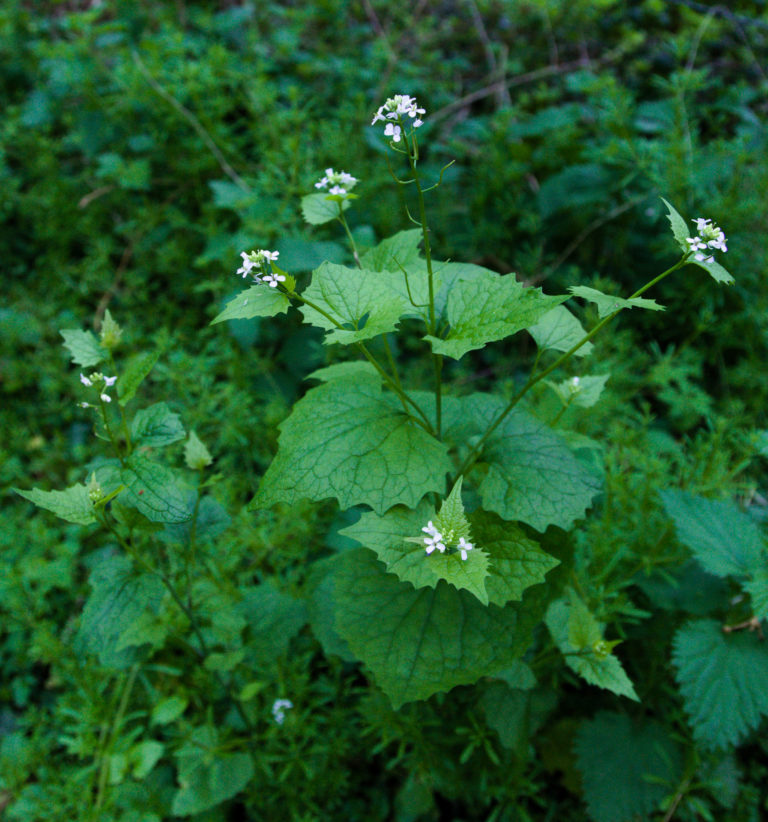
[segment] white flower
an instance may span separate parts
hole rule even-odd
[[[257,251],[245,252],[241,252],[241,257],[244,265],[235,272],[244,278],[249,274],[253,274],[254,282],[259,283],[262,281],[262,276],[270,273],[271,269],[267,267],[269,263],[278,259],[280,253],[261,249]],[[255,268],[256,273],[253,273]]]
[[[709,219],[701,218],[697,218],[692,222],[695,222],[699,234],[693,237],[686,238],[686,242],[690,245],[691,251],[695,252],[694,259],[698,262],[703,262],[710,263],[714,261],[714,257],[709,254],[703,254],[699,252],[711,250],[712,249],[727,252],[726,238],[723,231]]]
[[[425,109],[418,106],[416,99],[408,95],[395,95],[385,102],[377,111],[371,123],[373,125],[379,121],[401,121],[405,115],[413,120],[412,125],[416,129],[424,123],[420,116],[425,114]],[[395,142],[399,142],[401,135],[401,127],[391,122],[387,122],[385,129],[385,136],[391,136]]]
[[[285,710],[291,709],[294,707],[292,702],[287,699],[276,699],[272,707],[272,712],[274,719],[277,724],[283,724],[285,717]]]
[[[287,279],[284,275],[271,273],[263,276],[263,283],[267,284],[271,287],[277,287],[279,282],[283,282]]]
[[[473,544],[465,540],[465,538],[461,536],[457,547],[460,553],[462,560],[467,560],[467,552],[473,549]]]
[[[111,397],[105,393],[101,393],[100,395],[100,399],[104,402],[109,403],[111,402]]]
[[[446,545],[442,542],[443,538],[442,534],[437,530],[432,521],[429,521],[427,525],[420,530],[430,535],[422,539],[426,547],[425,549],[427,554],[431,554],[436,549],[443,553],[446,549]]]
[[[401,138],[401,128],[399,125],[395,125],[391,123],[387,123],[384,133],[385,136],[391,136],[394,142],[399,142]]]
[[[89,387],[93,385],[93,383],[90,379],[86,377],[81,373],[80,374],[80,380],[82,384]]]
[[[117,376],[112,376],[114,377],[104,377],[104,380],[106,387],[110,387],[115,384],[116,380],[117,380]]]
[[[580,390],[580,378],[577,376],[573,376],[570,381],[570,385],[571,391],[575,393]]]
[[[315,184],[315,188],[320,189],[325,189],[331,186],[328,193],[343,196],[356,185],[359,180],[347,172],[341,171],[337,172],[331,168],[327,168],[323,178]]]
[[[244,252],[241,252],[241,256],[243,263],[242,267],[238,269],[236,273],[240,275],[244,278],[249,274],[256,264],[250,259],[248,253]]]

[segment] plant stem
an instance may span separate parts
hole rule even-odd
[[[457,477],[465,474],[477,459],[485,442],[529,390],[572,357],[575,353],[601,331],[622,309],[618,309],[605,317],[577,343],[559,357],[548,367],[536,375],[531,375],[521,389],[515,394],[506,407],[480,438],[468,455],[457,473]],[[629,299],[633,299],[638,297],[654,285],[673,272],[684,265],[690,255],[687,254],[673,266],[662,273],[631,295]]]
[[[120,402],[117,396],[116,400],[121,419],[121,426],[126,444],[126,450],[128,457],[132,451],[132,445],[130,433],[124,408]],[[109,361],[113,374],[117,374],[117,367],[111,350],[109,353]]]
[[[337,218],[344,228],[352,250],[355,261],[358,267],[362,268],[355,241],[345,217],[341,201],[338,202],[339,212],[339,216]]]

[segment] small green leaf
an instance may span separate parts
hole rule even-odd
[[[184,816],[201,813],[233,797],[245,788],[254,775],[254,764],[249,753],[227,753],[225,748],[219,748],[217,731],[212,726],[203,726],[194,730],[185,743],[177,752],[179,789],[173,800],[172,813],[176,816]]]
[[[138,388],[151,371],[159,358],[161,351],[157,350],[139,355],[131,359],[119,377],[117,385],[119,404],[124,407],[135,395]]]
[[[108,358],[108,353],[100,344],[92,332],[78,329],[66,329],[59,332],[64,339],[63,346],[69,350],[73,362],[85,368],[92,368]]]
[[[326,193],[313,193],[302,197],[301,208],[304,219],[308,224],[315,225],[321,225],[339,217],[339,201],[330,199]],[[343,210],[349,209],[350,204],[350,200],[342,200],[341,205]]]
[[[744,631],[725,634],[717,621],[706,619],[689,622],[677,630],[673,643],[673,661],[677,671],[676,677],[684,702],[684,707],[692,722],[694,738],[705,747],[711,749],[725,749],[740,743],[750,730],[757,728],[762,718],[768,715],[768,651],[763,640],[752,633]]]
[[[572,286],[568,289],[576,296],[596,304],[600,318],[605,317],[625,308],[643,308],[656,311],[664,310],[664,306],[660,305],[654,300],[639,297],[626,299],[605,294],[595,289],[584,286]]]
[[[173,695],[163,699],[154,706],[152,710],[151,719],[152,723],[162,725],[171,723],[180,717],[184,712],[188,704],[188,700],[184,697]]]
[[[413,507],[427,492],[444,492],[445,474],[452,469],[446,447],[406,416],[397,398],[391,394],[382,394],[380,387],[371,379],[359,379],[355,370],[346,375],[311,389],[294,407],[291,415],[282,423],[278,453],[261,482],[254,504],[267,507],[283,501],[290,503],[306,498],[318,501],[330,497],[336,497],[343,509],[364,503],[381,513],[399,503]]]
[[[471,350],[482,348],[486,343],[503,339],[537,322],[554,307],[566,300],[567,296],[546,296],[538,288],[525,287],[511,274],[504,276],[482,268],[471,278],[463,278],[456,281],[448,295],[445,315],[451,328],[444,339],[429,334],[424,338],[430,341],[434,352],[458,359]]]
[[[564,352],[568,351],[582,339],[586,334],[581,324],[566,306],[560,305],[550,310],[534,324],[527,327],[527,331],[532,335],[538,347],[543,350],[554,350]],[[590,353],[593,347],[592,342],[587,342],[575,352],[575,356],[583,357]]]
[[[157,763],[161,758],[165,749],[163,744],[154,740],[146,740],[135,745],[129,750],[128,758],[132,773],[135,778],[141,781],[149,774]]]
[[[668,210],[668,217],[672,230],[675,239],[683,253],[687,253],[692,249],[686,240],[691,234],[688,229],[685,221],[682,217],[666,199],[660,198]]]
[[[713,279],[719,283],[730,285],[735,282],[733,277],[720,263],[713,259],[711,262],[699,261],[692,257],[686,263],[696,266],[705,270]]]
[[[264,284],[257,284],[245,290],[229,301],[224,310],[215,317],[210,324],[212,325],[229,320],[245,320],[260,317],[270,317],[287,311],[290,305],[290,300],[282,291]]]
[[[313,272],[311,284],[302,294],[303,298],[317,306],[319,310],[304,304],[301,309],[306,321],[327,331],[324,341],[327,345],[333,343],[349,344],[362,341],[394,330],[401,316],[406,310],[406,303],[394,287],[394,281],[403,278],[399,272],[376,272],[363,269],[354,269],[325,262]]]
[[[15,492],[36,505],[52,512],[66,521],[77,524],[86,525],[96,521],[94,506],[89,497],[87,486],[79,483],[63,491],[53,491],[47,492],[36,488],[28,491],[14,488]]]
[[[575,378],[570,378],[558,383],[547,381],[547,383],[555,392],[564,404],[587,408],[593,406],[597,403],[606,383],[611,376],[607,375],[583,376]]]
[[[185,464],[191,469],[199,471],[211,464],[213,458],[206,447],[198,437],[194,431],[191,431],[184,447]]]
[[[471,542],[471,535],[469,521],[466,516],[461,496],[461,490],[463,482],[463,477],[459,477],[449,495],[442,503],[439,511],[434,519],[437,529],[452,542],[457,542],[461,537]]]
[[[113,318],[109,309],[106,309],[102,323],[100,334],[101,345],[106,349],[111,351],[118,346],[123,332],[120,326]]]
[[[179,415],[172,412],[164,401],[138,411],[131,422],[131,435],[134,445],[141,445],[155,447],[164,446],[184,438],[185,432]]]

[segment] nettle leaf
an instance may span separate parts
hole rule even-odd
[[[625,308],[642,308],[657,311],[665,310],[665,307],[658,304],[655,300],[638,297],[627,299],[605,294],[595,289],[585,286],[572,286],[568,289],[574,295],[596,304],[600,318],[605,317]]]
[[[344,200],[340,201],[332,199],[328,199],[328,193],[313,193],[302,197],[301,203],[302,215],[307,223],[313,225],[321,225],[339,217],[339,201],[343,210],[347,210],[351,204],[351,200]]]
[[[141,445],[159,447],[181,440],[185,437],[185,432],[179,415],[172,412],[164,401],[138,411],[131,422],[131,437],[135,445]]]
[[[230,320],[245,320],[260,317],[270,317],[287,311],[290,305],[290,301],[286,295],[277,288],[273,288],[263,284],[257,284],[245,290],[229,301],[224,310],[211,321],[211,325]]]
[[[190,735],[185,743],[177,752],[179,789],[173,800],[172,813],[176,816],[184,816],[201,813],[233,797],[245,788],[254,776],[254,767],[251,755],[246,753],[229,753],[224,746],[220,747],[216,729],[210,726],[196,728]]]
[[[63,346],[69,350],[73,363],[88,368],[95,366],[107,359],[108,353],[101,345],[93,333],[89,331],[83,331],[79,329],[64,329],[59,332],[64,339]]]
[[[706,748],[722,749],[739,744],[749,731],[756,728],[764,716],[768,715],[768,649],[765,642],[752,633],[743,631],[727,634],[723,632],[720,624],[713,620],[703,619],[688,622],[677,631],[674,638],[672,658],[677,671],[676,677],[684,702],[685,709],[691,719],[695,739]]]
[[[660,198],[668,210],[668,217],[672,230],[673,235],[683,253],[688,253],[691,248],[686,239],[691,236],[691,234],[684,219],[666,199]]]
[[[480,460],[471,474],[477,476],[483,507],[500,515],[503,519],[523,521],[541,531],[552,525],[565,529],[584,514],[602,483],[578,461],[563,439],[543,423],[525,412],[515,409],[503,421],[487,440]],[[445,434],[455,442],[466,442],[469,437],[483,432],[500,414],[507,405],[501,397],[478,393],[459,399],[449,397],[444,406]]]
[[[365,503],[380,513],[399,503],[413,508],[427,492],[444,492],[446,474],[452,469],[445,445],[410,420],[393,394],[382,394],[380,380],[373,370],[353,370],[313,389],[296,403],[290,416],[282,423],[278,453],[261,482],[253,504],[266,507],[281,502],[291,503],[303,498],[318,500],[335,497],[343,508]]]
[[[301,309],[306,321],[327,331],[324,342],[328,344],[335,343],[348,344],[362,341],[394,330],[401,316],[406,310],[406,303],[394,288],[393,280],[402,278],[402,274],[391,272],[376,272],[363,269],[354,269],[326,262],[313,272],[311,284],[301,295],[330,316],[327,317],[308,305],[303,305]]]
[[[485,269],[481,269],[474,277],[457,279],[448,295],[445,317],[451,327],[445,339],[430,335],[424,337],[431,342],[434,352],[458,359],[471,350],[482,348],[486,343],[503,339],[537,322],[554,307],[566,300],[567,296],[547,296],[539,289],[524,286],[511,274],[503,276]]]
[[[165,590],[159,578],[154,575],[136,572],[130,559],[124,556],[113,554],[104,554],[93,569],[88,580],[92,590],[83,610],[75,645],[79,652],[98,655],[100,662],[108,667],[124,667],[134,661],[136,654],[135,650],[120,650],[120,638],[148,611],[155,611],[159,608]]]
[[[117,390],[120,406],[125,406],[135,395],[139,387],[151,371],[159,358],[160,350],[138,355],[132,358],[119,376]]]
[[[62,491],[45,491],[35,488],[28,491],[14,488],[16,493],[40,507],[50,511],[68,522],[77,524],[86,525],[96,521],[93,504],[88,495],[88,488],[83,484],[79,483]]]
[[[581,324],[566,306],[560,305],[550,310],[534,324],[527,327],[527,331],[532,335],[539,349],[545,350],[568,351],[582,339],[586,333]],[[587,342],[575,352],[574,356],[583,357],[590,353],[593,348],[592,342]]]
[[[766,557],[763,537],[758,527],[750,517],[731,502],[705,499],[682,491],[668,490],[660,494],[667,514],[673,519],[679,540],[691,549],[695,557],[706,571],[717,576],[748,576],[766,567]]]
[[[599,712],[592,721],[582,722],[576,735],[574,748],[590,818],[595,822],[626,822],[637,819],[650,819],[666,796],[671,795],[678,785],[683,773],[683,757],[680,747],[671,740],[668,730],[657,722],[635,721],[624,714]]]
[[[381,242],[376,246],[365,253],[361,259],[361,264],[363,268],[373,271],[381,272],[386,271],[400,271],[400,266],[405,267],[419,262],[419,245],[422,239],[422,233],[418,228],[399,232]]]
[[[627,697],[639,701],[633,686],[618,659],[611,654],[611,644],[603,641],[601,626],[573,591],[569,590],[569,598],[562,598],[550,604],[546,614],[545,621],[555,643],[563,654],[566,664],[588,683],[609,690],[618,695]]]
[[[334,592],[336,629],[371,672],[396,709],[406,702],[427,698],[437,692],[446,691],[457,685],[473,683],[482,677],[504,669],[523,654],[531,642],[532,634],[545,609],[546,587],[539,586],[527,594],[523,605],[510,604],[503,608],[482,605],[473,595],[442,582],[435,587],[417,589],[387,573],[371,551],[362,548],[345,551],[334,559]]]

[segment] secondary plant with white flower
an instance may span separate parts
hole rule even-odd
[[[419,107],[415,98],[408,95],[395,95],[385,102],[377,111],[372,121],[371,126],[380,121],[386,121],[384,136],[391,137],[394,142],[400,142],[403,134],[403,129],[409,124],[414,128],[420,127],[423,123],[422,117],[425,113],[425,108]]]
[[[329,195],[347,197],[359,180],[347,172],[341,171],[337,172],[332,168],[327,168],[325,172],[325,176],[314,185],[316,189],[327,190]]]
[[[694,259],[699,262],[711,263],[714,259],[713,255],[701,253],[703,251],[707,251],[711,249],[727,252],[726,238],[724,232],[712,220],[703,218],[697,218],[691,222],[696,222],[698,234],[693,237],[686,238],[686,242],[689,244],[691,251],[695,252]]]

